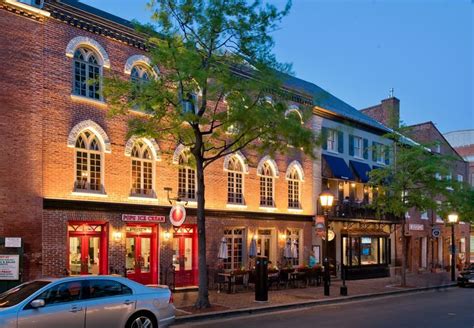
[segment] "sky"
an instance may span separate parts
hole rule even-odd
[[[274,51],[279,61],[292,64],[295,76],[314,83],[356,108],[360,109],[375,105],[389,96],[389,89],[394,88],[394,96],[400,99],[400,113],[403,124],[411,125],[432,120],[442,133],[458,130],[474,129],[474,3],[469,0],[293,0],[293,6],[288,16],[283,19],[278,30],[273,33],[276,45]],[[150,12],[146,8],[147,0],[81,0],[83,2],[126,19],[137,19],[142,22],[149,21]],[[280,7],[284,6],[285,0],[265,0]]]

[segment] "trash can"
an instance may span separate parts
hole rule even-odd
[[[268,257],[256,257],[256,266],[255,264],[256,269],[255,296],[255,301],[260,302],[268,302]]]

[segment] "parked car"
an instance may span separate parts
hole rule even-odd
[[[474,264],[470,264],[469,266],[465,268],[462,272],[460,272],[457,279],[457,283],[459,287],[464,287],[468,285],[474,285]]]
[[[103,328],[107,327],[116,328],[137,328],[146,327],[153,328],[166,326],[173,322],[175,317],[175,311],[172,294],[167,286],[160,286],[148,287],[123,277],[113,276],[78,276],[56,279],[41,279],[27,282],[0,294],[0,328],[31,328],[55,327],[80,328]]]

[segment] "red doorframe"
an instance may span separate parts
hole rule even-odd
[[[99,237],[99,275],[108,274],[108,226],[107,222],[103,221],[68,221],[67,240],[67,268],[70,272],[70,237],[82,237],[81,248],[81,258],[84,262],[84,258],[88,256],[88,252],[89,240],[90,237]],[[69,231],[69,227],[74,225],[81,226],[85,226],[96,225],[101,227],[101,231]],[[81,268],[81,274],[89,274],[87,273]]]
[[[135,258],[137,259],[140,253],[141,243],[141,237],[150,238],[150,273],[141,273],[139,268],[136,266],[134,274],[129,276],[130,279],[145,284],[158,284],[158,224],[150,224],[130,223],[126,225],[129,227],[152,227],[152,233],[146,233],[127,232],[126,238],[135,238],[135,243],[136,247],[135,252]]]
[[[176,287],[193,286],[197,285],[198,281],[198,248],[197,229],[197,225],[183,225],[178,228],[174,228],[174,233],[173,238],[178,238],[179,258],[180,256],[179,267],[181,269],[175,272],[175,283]],[[192,270],[184,270],[185,243],[185,238],[192,238]]]

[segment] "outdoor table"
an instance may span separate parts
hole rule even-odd
[[[300,280],[301,277],[306,276],[306,272],[298,271],[293,271],[295,272],[290,272],[290,282],[291,280],[296,288],[296,282]]]
[[[232,272],[218,273],[218,275],[226,278],[228,282],[228,293],[231,294],[232,292],[232,287],[233,279],[238,276],[244,276],[248,273],[243,271],[242,272],[234,273]]]

